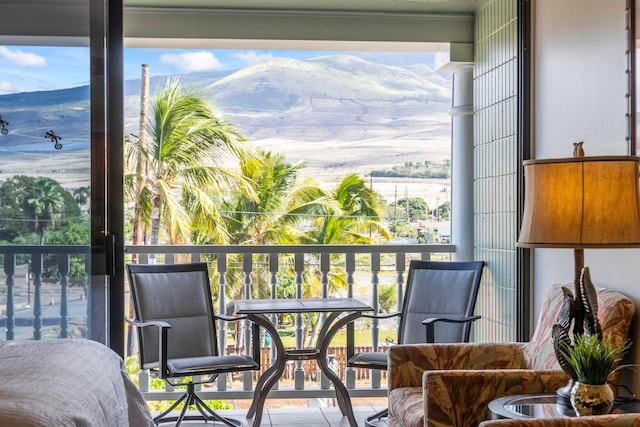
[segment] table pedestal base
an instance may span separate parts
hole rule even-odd
[[[358,427],[353,411],[349,394],[344,384],[329,365],[327,352],[330,342],[339,329],[352,322],[361,316],[361,312],[351,312],[347,314],[340,312],[332,312],[326,318],[319,333],[316,347],[301,349],[286,349],[283,345],[276,328],[265,314],[247,313],[247,317],[254,323],[254,337],[258,336],[258,327],[263,327],[270,335],[272,339],[272,344],[276,349],[276,359],[273,365],[266,370],[259,378],[255,388],[253,401],[246,418],[253,418],[253,427],[259,427],[260,425],[265,402],[269,392],[281,377],[288,361],[311,360],[316,360],[320,369],[332,383],[335,389],[337,403],[343,416],[347,416],[350,427]]]

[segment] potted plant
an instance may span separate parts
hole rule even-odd
[[[583,334],[576,334],[573,345],[562,342],[560,348],[567,361],[576,373],[577,380],[571,389],[570,400],[577,415],[598,415],[608,413],[613,405],[614,397],[613,391],[607,381],[617,362],[619,362],[630,345],[628,341],[621,345],[616,346],[611,341],[611,337],[602,338],[600,334],[587,335]]]

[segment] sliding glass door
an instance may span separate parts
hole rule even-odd
[[[2,21],[0,28],[0,255],[4,259],[0,279],[1,339],[43,339],[71,337],[83,337],[114,345],[117,351],[121,346],[121,333],[111,328],[122,323],[121,309],[110,310],[113,300],[122,300],[122,274],[116,274],[120,232],[122,220],[108,201],[121,199],[121,155],[117,158],[122,139],[121,124],[121,97],[117,95],[123,73],[115,72],[113,78],[120,81],[116,84],[106,78],[110,70],[121,65],[117,51],[121,52],[121,6],[104,0],[68,0],[54,3],[44,0],[27,0],[3,6]]]

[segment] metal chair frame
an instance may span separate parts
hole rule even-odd
[[[448,323],[463,324],[462,331],[459,338],[459,342],[468,342],[471,326],[480,316],[473,315],[477,298],[482,271],[485,265],[484,261],[454,262],[420,261],[414,259],[410,264],[404,298],[401,311],[387,314],[363,314],[362,317],[376,319],[386,319],[396,317],[400,317],[400,324],[398,330],[398,344],[413,344],[408,342],[403,342],[402,338],[406,328],[415,328],[420,325],[407,325],[404,314],[407,310],[415,284],[414,279],[415,271],[419,269],[440,270],[467,270],[476,271],[470,290],[470,294],[467,305],[461,316],[449,317],[444,315],[425,319],[421,322],[425,329],[424,343],[434,343],[437,323]],[[372,353],[361,353],[348,355],[347,367],[364,368],[379,370],[387,370],[387,360],[380,357],[382,353],[376,352]],[[366,418],[365,423],[366,427],[374,427],[373,421],[388,417],[388,408],[384,409]]]
[[[218,422],[231,427],[241,427],[243,422],[235,419],[223,417],[215,413],[196,393],[195,385],[215,381],[219,374],[252,370],[258,370],[259,366],[255,359],[249,356],[225,356],[218,348],[216,321],[236,321],[246,319],[246,316],[232,317],[214,314],[207,263],[194,263],[188,264],[154,265],[128,265],[129,280],[136,318],[125,320],[137,328],[139,344],[140,363],[141,369],[149,369],[152,376],[163,379],[172,386],[186,386],[186,392],[166,410],[154,417],[155,425],[166,422],[174,422],[177,427],[185,420],[200,420]],[[170,274],[182,274],[201,273],[202,287],[196,295],[185,296],[185,300],[204,297],[204,309],[200,307],[200,314],[204,313],[208,316],[206,330],[201,333],[212,334],[208,339],[210,345],[198,352],[203,354],[182,354],[176,357],[172,357],[178,350],[171,348],[171,339],[172,317],[169,313],[173,306],[167,308],[166,304],[161,308],[167,313],[167,319],[158,318],[159,313],[154,313],[143,300],[143,287],[153,288],[153,280],[140,279],[146,274],[157,275],[157,286],[168,286]],[[144,334],[148,328],[158,329],[157,341],[154,342],[153,334]],[[192,405],[196,407],[199,415],[187,415],[187,408]],[[169,415],[183,402],[183,408],[177,416]],[[180,280],[176,280],[171,286],[181,287]],[[147,319],[146,312],[155,314]],[[199,331],[192,331],[196,336]]]

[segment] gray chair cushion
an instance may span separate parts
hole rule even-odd
[[[362,353],[358,353],[351,357],[347,362],[349,366],[356,367],[374,369],[387,370],[387,353],[383,352],[364,352]]]
[[[213,370],[219,373],[230,372],[234,372],[240,370],[258,369],[259,367],[253,358],[245,356],[232,355],[226,356],[204,357],[199,357],[172,359],[168,360],[167,365],[170,376],[182,376],[191,375],[198,372]]]

